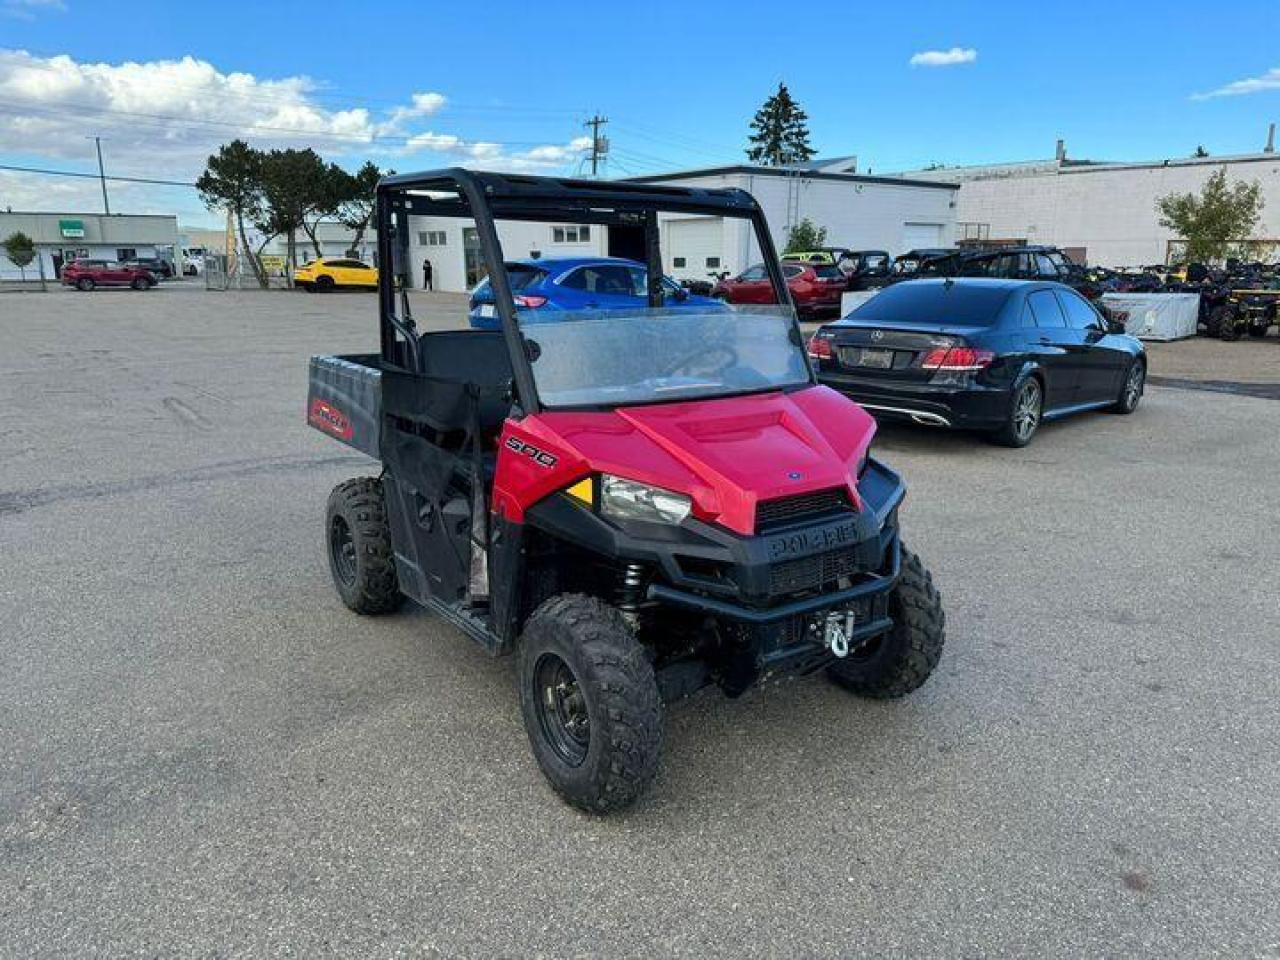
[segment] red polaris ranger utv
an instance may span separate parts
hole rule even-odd
[[[332,574],[341,599],[358,614],[389,613],[407,596],[462,630],[494,655],[517,654],[520,702],[534,755],[551,784],[572,805],[598,813],[624,807],[639,797],[659,766],[662,704],[715,682],[731,697],[770,677],[824,670],[842,687],[868,697],[900,697],[924,683],[942,655],[945,619],[928,571],[900,542],[897,512],[905,491],[899,476],[867,455],[876,425],[860,407],[816,382],[763,213],[746,192],[447,171],[387,177],[378,187],[381,353],[311,360],[309,424],[382,461],[381,475],[343,482],[330,495],[324,532]],[[519,271],[506,268],[497,221],[536,222],[608,237],[610,252],[627,252],[637,291],[585,311],[565,310],[518,294]],[[471,267],[486,267],[502,329],[420,332],[405,292],[416,217],[455,217],[474,222],[467,236]],[[725,233],[764,259],[775,303],[745,307],[699,303],[662,277],[661,239],[667,215],[723,217]],[[554,278],[589,292],[607,271]]]

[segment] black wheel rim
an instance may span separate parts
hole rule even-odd
[[[351,528],[343,516],[336,516],[331,519],[329,534],[329,544],[331,560],[335,574],[346,587],[355,584],[357,568],[357,553]]]
[[[1030,379],[1023,387],[1018,395],[1014,410],[1014,431],[1019,440],[1025,441],[1030,438],[1037,428],[1040,416],[1040,390],[1038,382]]]
[[[569,766],[580,766],[585,759],[590,745],[590,719],[585,698],[577,678],[567,663],[556,654],[546,653],[539,658],[533,674],[533,694],[540,730],[544,740],[560,760]]]
[[[1143,383],[1143,370],[1141,365],[1135,365],[1131,371],[1126,383],[1125,398],[1126,406],[1131,407],[1136,406],[1141,395]]]

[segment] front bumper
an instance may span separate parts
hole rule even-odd
[[[651,603],[671,606],[746,625],[774,624],[834,608],[864,603],[874,622],[884,616],[882,598],[896,583],[900,562],[897,510],[906,493],[901,477],[879,462],[870,459],[857,485],[863,508],[789,524],[746,537],[691,518],[678,526],[645,523],[611,524],[567,496],[551,496],[528,511],[530,523],[619,563],[639,563],[650,573],[644,597]],[[875,632],[888,628],[887,620]]]

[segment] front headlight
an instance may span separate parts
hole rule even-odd
[[[689,497],[657,487],[605,474],[601,476],[601,493],[600,510],[603,515],[617,519],[677,524],[687,517],[691,510],[691,501]]]

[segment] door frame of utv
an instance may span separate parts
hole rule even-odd
[[[431,336],[420,337],[408,302],[410,216],[438,216],[473,220],[511,367],[514,404],[507,418],[517,420],[543,410],[516,310],[514,296],[503,265],[505,260],[495,221],[500,220],[644,227],[650,308],[661,308],[664,303],[658,211],[747,219],[754,231],[778,306],[791,310],[791,338],[802,348],[805,340],[764,213],[752,196],[743,190],[657,186],[494,174],[450,169],[383,177],[376,190],[379,279],[378,292],[382,363],[413,374],[425,375],[424,351],[431,348]],[[513,651],[523,612],[523,524],[487,513],[488,544],[487,567],[490,601],[489,615],[483,622],[459,610],[458,600],[436,599],[426,590],[432,572],[419,570],[417,590],[402,577],[404,591],[469,633],[493,654]],[[444,563],[454,559],[429,548],[407,511],[390,506],[400,484],[391,465],[387,465],[388,499],[394,553]],[[470,501],[488,512],[491,490],[485,488],[480,499],[473,493]],[[818,381],[807,353],[804,358],[810,384]],[[384,410],[382,431],[393,429]],[[509,455],[500,447],[498,457]]]

